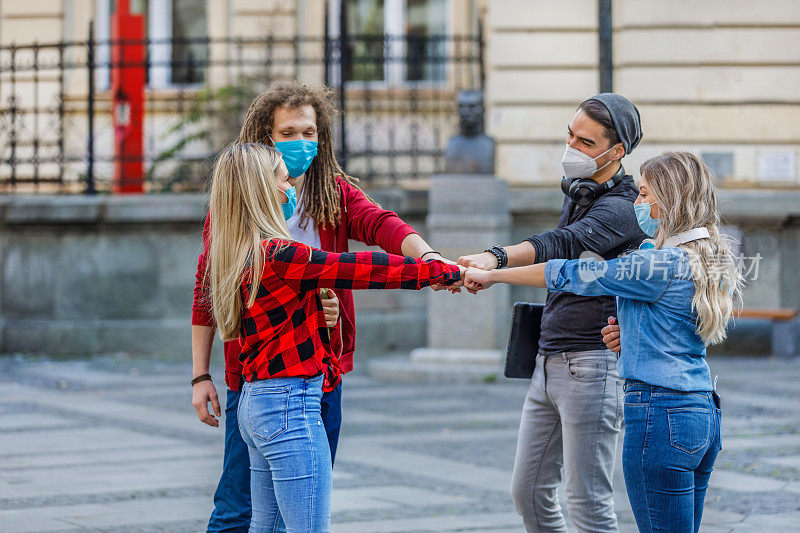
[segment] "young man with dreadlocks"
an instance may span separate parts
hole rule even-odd
[[[381,209],[357,186],[358,180],[346,175],[334,158],[332,120],[334,113],[327,89],[288,83],[279,85],[257,97],[249,109],[237,143],[264,143],[280,151],[299,196],[297,213],[287,221],[292,238],[313,247],[332,252],[347,252],[349,239],[380,247],[390,253],[426,259],[443,259],[414,230],[393,212]],[[226,342],[225,350],[227,394],[223,472],[214,496],[215,507],[207,531],[247,531],[250,519],[250,477],[248,449],[239,432],[237,414],[242,378],[238,342]],[[203,234],[204,250],[199,257],[192,314],[193,404],[201,421],[216,428],[219,422],[207,409],[210,401],[217,417],[221,414],[216,389],[208,376],[214,332],[214,324],[208,301],[204,278],[210,221],[207,217]],[[338,290],[335,296],[323,301],[328,325],[340,327],[341,353],[339,358],[342,375],[352,370],[355,341],[355,323],[353,299],[351,290]],[[336,388],[323,394],[321,412],[333,459],[337,448],[341,422],[341,383]]]

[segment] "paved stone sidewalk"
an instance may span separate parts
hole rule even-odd
[[[115,357],[60,362],[0,357],[0,531],[203,531],[211,506],[211,496],[220,470],[223,432],[199,424],[190,405],[189,365]],[[509,380],[479,385],[387,383],[356,375],[348,375],[344,387],[345,426],[334,476],[333,531],[346,533],[478,531],[484,533],[524,531],[508,494],[519,413],[527,384]],[[711,362],[725,399],[724,448],[711,479],[702,531],[711,533],[755,531],[761,533],[800,531],[800,361],[786,361],[714,358]],[[625,493],[620,467],[614,481],[622,532],[636,531]]]

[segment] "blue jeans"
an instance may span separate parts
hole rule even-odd
[[[277,378],[244,383],[238,414],[240,430],[249,450],[250,459],[252,512],[250,532],[275,532],[282,517],[288,533],[329,532],[330,523],[332,480],[332,466],[330,452],[320,410],[323,375],[311,379],[295,378]]]
[[[721,412],[718,396],[711,392],[683,392],[629,380],[625,385],[625,420],[626,428],[623,446],[623,471],[629,498],[640,533],[658,532],[685,533],[699,531],[706,491],[715,460],[721,448]]]
[[[250,469],[249,452],[239,430],[237,413],[241,392],[228,389],[227,394],[225,428],[225,448],[222,474],[214,496],[214,506],[207,529],[208,533],[246,533],[249,528],[251,513],[250,484]],[[334,391],[323,393],[321,410],[323,422],[328,438],[332,459],[335,457],[342,420],[341,409],[342,383]],[[285,531],[285,526],[280,524],[276,533]]]
[[[341,402],[342,400],[342,382],[332,391],[323,393],[321,404],[321,413],[324,427],[327,435],[331,456],[331,463],[335,464],[335,457],[341,428],[342,420]]]
[[[237,413],[241,392],[228,389],[225,411],[225,441],[223,465],[223,470],[214,497],[214,507],[207,528],[208,533],[244,533],[248,532],[251,515],[250,482],[250,465],[248,448],[243,440],[239,431]]]

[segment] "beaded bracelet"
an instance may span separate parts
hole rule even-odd
[[[495,246],[491,248],[484,251],[488,252],[494,255],[497,260],[497,269],[501,269],[507,266],[508,262],[508,257],[506,252],[503,248],[498,246]]]

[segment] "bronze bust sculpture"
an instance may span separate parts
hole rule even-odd
[[[457,99],[460,122],[460,133],[449,140],[445,154],[445,173],[494,174],[495,147],[493,139],[484,134],[484,99],[481,91],[470,90],[459,92]]]

